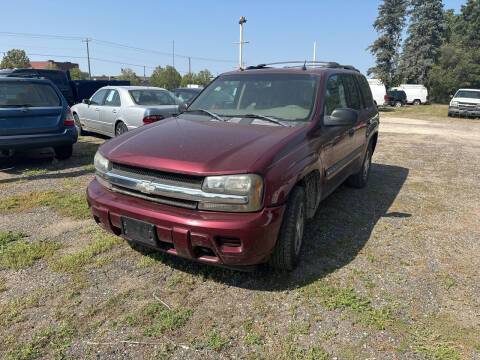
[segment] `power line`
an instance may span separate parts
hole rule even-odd
[[[108,46],[124,48],[140,51],[152,53],[165,56],[172,56],[173,53],[159,51],[151,49],[142,48],[114,42],[92,38],[89,39],[89,40],[96,43]],[[13,36],[27,37],[40,38],[47,38],[65,40],[84,40],[84,37],[74,36],[55,35],[43,34],[24,33],[6,32],[0,32],[0,35]],[[191,56],[179,54],[175,53],[174,56],[179,57],[186,59],[191,58],[195,60],[215,62],[230,63],[235,63],[235,61],[225,59],[221,59],[202,57]]]

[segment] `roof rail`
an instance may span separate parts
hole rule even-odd
[[[359,70],[354,67],[350,65],[342,65],[336,62],[316,61],[312,61],[304,60],[302,61],[285,61],[279,62],[265,63],[259,64],[255,66],[248,66],[245,70],[268,68],[272,65],[276,65],[299,64],[303,64],[302,66],[298,65],[292,66],[283,66],[286,67],[302,67],[305,71],[307,66],[310,67],[336,68],[351,70],[355,71],[360,72]]]

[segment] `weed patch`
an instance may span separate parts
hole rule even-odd
[[[219,351],[223,350],[229,347],[230,346],[229,341],[215,330],[212,330],[207,334],[206,339],[206,344],[207,348],[212,350]]]
[[[192,310],[188,309],[180,311],[169,309],[158,303],[154,302],[143,307],[140,311],[137,317],[137,324],[146,324],[145,333],[148,336],[159,336],[166,331],[175,329],[185,325],[193,312]]]

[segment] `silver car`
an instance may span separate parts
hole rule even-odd
[[[151,123],[168,117],[178,112],[178,99],[171,93],[164,89],[156,87],[128,86],[108,86],[100,88],[90,99],[85,99],[80,103],[75,105],[71,108],[79,134],[85,131],[98,133],[113,137],[119,135],[143,125]]]

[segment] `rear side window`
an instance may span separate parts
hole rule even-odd
[[[353,75],[349,74],[345,74],[341,77],[343,77],[346,90],[347,94],[347,103],[349,108],[356,110],[360,110],[362,107],[362,101],[357,84]]]
[[[324,115],[331,115],[335,109],[342,108],[347,108],[346,98],[344,85],[339,75],[333,75],[328,78],[327,85],[325,95],[325,104]]]
[[[20,81],[16,82],[0,82],[0,107],[52,107],[61,106],[62,103],[60,98],[50,84],[40,83],[34,83]]]
[[[120,97],[118,91],[114,90],[110,90],[105,100],[105,101],[104,105],[109,106],[120,106],[121,104]]]
[[[374,106],[373,99],[373,98],[370,87],[367,80],[362,76],[358,76],[357,78],[363,98],[364,104],[366,108],[370,108],[370,107]]]
[[[136,104],[141,105],[176,105],[177,102],[172,94],[165,90],[161,90],[143,89],[141,90],[130,90],[129,92],[132,98]]]

